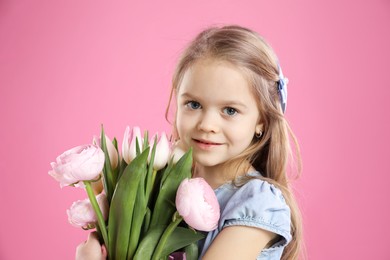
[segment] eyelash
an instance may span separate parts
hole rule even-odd
[[[186,103],[185,101],[185,106],[193,110],[199,109],[201,106],[199,102],[195,101],[187,101]],[[195,108],[193,107],[194,103],[195,104],[199,107]]]
[[[238,110],[232,107],[227,107],[223,109],[224,113],[229,116],[234,116],[238,114]],[[233,110],[233,114],[231,114],[227,111],[229,110]]]
[[[202,107],[199,102],[191,100],[192,101],[189,101],[185,102],[185,106],[192,110],[196,110],[202,108]],[[226,107],[223,109],[223,113],[228,116],[231,117],[232,117],[238,114],[239,112],[238,110],[232,107]],[[234,113],[231,113],[232,112]]]

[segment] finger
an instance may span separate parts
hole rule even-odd
[[[95,245],[96,245],[96,244],[100,246],[99,239],[98,241],[98,236],[96,232],[91,232],[88,237],[87,242],[86,240],[86,244]]]
[[[96,233],[95,231],[90,233],[89,232],[88,239],[88,240],[93,239],[98,239],[97,231]]]

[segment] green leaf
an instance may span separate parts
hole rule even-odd
[[[144,220],[142,231],[141,239],[145,236],[149,229],[151,217],[151,211],[149,207],[147,207],[145,215]]]
[[[118,142],[116,138],[114,137],[112,142],[116,150],[118,151]]]
[[[138,247],[135,255],[133,259],[134,260],[142,260],[151,259],[154,251],[158,243],[160,238],[165,230],[166,226],[159,226],[157,227],[151,228],[146,235],[141,241]]]
[[[141,179],[146,171],[148,154],[150,149],[146,149],[143,153],[136,157],[125,169],[118,182],[112,198],[109,215],[108,227],[109,243],[110,252],[112,252],[110,258],[120,260],[127,258],[127,252],[130,236],[130,231],[132,227],[132,222],[134,209],[134,205],[136,200],[137,192]]]
[[[155,205],[152,215],[151,226],[152,227],[159,225],[168,225],[171,221],[171,217],[176,210],[175,206],[175,202],[176,192],[180,183],[186,178],[191,178],[192,158],[192,150],[190,149],[172,168],[167,175],[161,186]]]
[[[162,256],[167,256],[172,253],[180,249],[188,246],[192,244],[196,247],[192,249],[197,252],[197,246],[195,242],[205,237],[202,233],[197,233],[193,230],[186,228],[180,227],[176,227],[174,231],[172,232],[164,246],[164,248],[162,252]],[[156,226],[158,227],[151,228],[146,235],[141,241],[139,245],[133,260],[139,260],[152,259],[153,254],[167,226]]]
[[[138,186],[136,199],[134,207],[132,222],[131,227],[130,238],[128,248],[127,258],[132,259],[135,253],[140,238],[142,226],[146,212],[147,208],[147,204],[145,196],[145,185],[146,171],[146,167],[144,172],[142,174],[141,179]]]
[[[156,137],[152,148],[149,165],[148,168],[146,180],[146,185],[145,194],[147,203],[149,203],[149,202],[151,195],[152,189],[154,185],[155,178],[154,177],[156,173],[154,171],[153,167],[156,149],[157,141],[157,137]]]
[[[149,147],[149,143],[148,142],[149,139],[149,135],[148,131],[145,131],[144,134],[144,138],[143,149],[145,149]]]
[[[112,170],[112,174],[113,186],[115,190],[115,188],[118,180],[119,172],[120,168],[118,167]]]
[[[140,144],[139,142],[141,141],[137,139],[139,138],[137,137],[136,137],[136,156],[137,156],[141,153]]]
[[[104,153],[105,157],[104,167],[103,170],[104,182],[103,182],[105,190],[108,200],[109,204],[111,202],[114,189],[114,184],[112,171],[108,150],[106,144],[106,140],[103,126],[102,124],[101,131],[101,148]]]
[[[118,158],[117,164],[118,166],[114,169],[113,170],[113,185],[114,189],[115,189],[119,176],[121,170],[120,167],[120,157],[119,155]],[[120,154],[118,148],[118,143],[116,138],[114,136],[112,143],[114,146],[118,154],[118,155]]]
[[[189,260],[198,260],[199,253],[198,246],[196,242],[193,242],[185,247],[186,259]]]
[[[117,183],[118,181],[122,175],[124,171],[128,164],[126,162],[122,157],[122,159],[120,163],[118,169],[119,167],[119,171],[117,177]]]
[[[170,162],[169,162],[167,167],[165,168],[163,173],[162,176],[160,188],[161,188],[162,184],[164,183],[166,179],[169,175],[173,168],[174,166],[173,161],[171,158]]]
[[[167,256],[172,253],[182,248],[187,246],[192,245],[191,248],[192,252],[191,253],[189,249],[189,253],[193,256],[196,250],[196,255],[197,253],[197,245],[194,243],[199,240],[204,238],[204,234],[198,233],[191,229],[181,227],[177,227],[170,236],[164,247],[162,255]],[[188,256],[186,257],[190,260],[195,258],[190,258]]]
[[[155,179],[151,192],[149,197],[148,206],[151,210],[151,214],[153,209],[155,208],[155,203],[157,199],[161,186],[161,181],[164,169],[156,172],[154,170],[152,174],[154,175]],[[150,220],[151,222],[151,217]]]
[[[164,257],[163,252],[164,249],[168,240],[174,231],[183,219],[178,213],[177,210],[174,214],[173,218],[172,216],[172,221],[167,227],[161,237],[157,246],[154,251],[152,258],[152,260],[160,260]]]

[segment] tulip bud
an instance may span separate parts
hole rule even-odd
[[[106,145],[110,160],[110,162],[112,169],[116,169],[118,165],[118,153],[115,147],[112,142],[108,137],[109,136],[105,135],[106,140]],[[94,136],[93,140],[93,144],[95,144],[101,147],[101,139],[100,137]]]
[[[171,157],[172,159],[174,164],[176,164],[185,153],[185,150],[180,146],[182,146],[180,141],[178,141],[174,146],[173,150],[172,150],[170,158]]]
[[[159,140],[157,141],[155,154],[153,166],[154,170],[158,171],[159,170],[165,167],[169,159],[170,155],[170,145],[166,134],[164,131],[161,135]],[[157,134],[153,136],[151,140],[150,147],[153,147]],[[149,162],[150,160],[150,154],[149,156]]]
[[[138,140],[138,144],[140,148],[141,152],[142,150],[142,143],[143,143],[141,135],[141,131],[139,127],[133,127],[133,128],[130,134],[130,127],[128,126],[127,125],[124,135],[122,146],[122,154],[123,158],[126,162],[128,165],[136,156],[136,140]]]
[[[76,227],[80,227],[84,229],[90,229],[95,227],[95,223],[97,222],[97,218],[89,199],[79,200],[73,203],[71,207],[67,211],[68,219],[69,223]],[[104,193],[100,193],[100,194],[96,196],[97,201],[100,208],[102,212],[103,218],[106,220],[108,216],[108,207],[109,209],[107,198]]]
[[[205,231],[212,231],[217,227],[220,215],[219,203],[213,190],[203,178],[194,178],[192,179],[184,179],[179,186],[176,195],[176,206],[177,210],[187,224],[196,230]]]
[[[60,182],[60,187],[72,185],[81,181],[92,180],[97,178],[101,172],[103,168],[105,159],[104,152],[96,145],[83,145],[71,149],[65,152],[56,158],[56,162],[51,162],[52,170],[48,172],[53,178]],[[84,185],[79,185],[82,187]]]

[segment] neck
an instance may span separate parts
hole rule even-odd
[[[209,185],[214,189],[215,189],[224,184],[228,182],[233,181],[236,177],[244,175],[250,170],[254,170],[252,166],[247,162],[241,164],[233,164],[235,163],[227,164],[222,164],[214,166],[203,166],[196,163],[194,170],[193,177],[199,177],[204,178]]]

